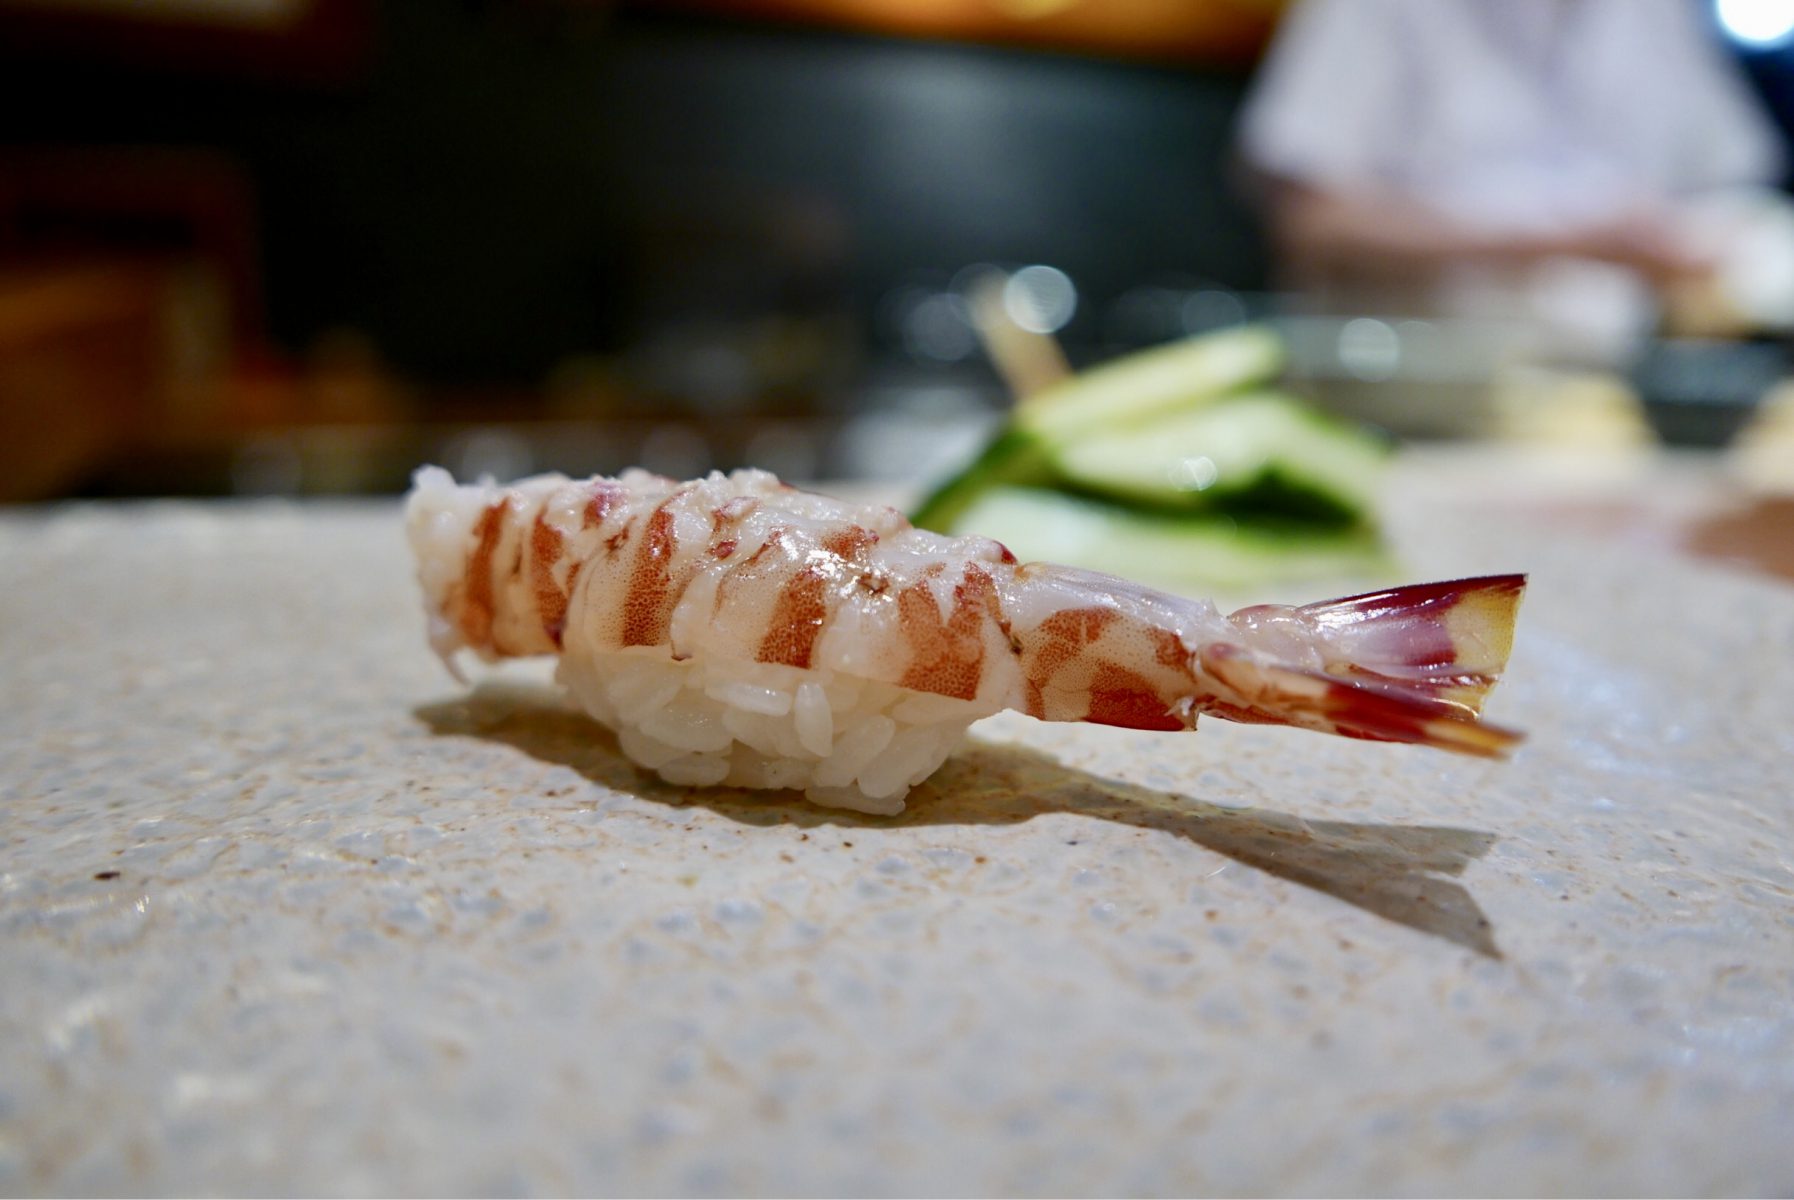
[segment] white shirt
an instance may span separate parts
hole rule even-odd
[[[1369,185],[1402,192],[1483,231],[1510,233],[1551,232],[1613,218],[1646,202],[1663,202],[1729,186],[1772,182],[1781,170],[1780,144],[1735,67],[1726,61],[1693,0],[1309,0],[1288,14],[1248,103],[1241,132],[1244,156],[1267,173],[1320,186]]]

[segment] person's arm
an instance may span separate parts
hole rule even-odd
[[[1676,236],[1668,219],[1643,208],[1609,222],[1551,234],[1505,234],[1472,228],[1410,196],[1388,190],[1328,188],[1280,180],[1266,185],[1273,231],[1285,263],[1297,277],[1393,281],[1431,272],[1457,262],[1520,265],[1555,257],[1593,258],[1629,266],[1659,283],[1702,273],[1709,266]]]

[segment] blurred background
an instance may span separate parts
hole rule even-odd
[[[0,496],[14,501],[70,496],[393,493],[421,460],[463,472],[614,471],[634,462],[680,476],[752,463],[798,479],[928,480],[967,458],[1010,402],[972,324],[970,288],[992,265],[1011,273],[1017,320],[1058,340],[1074,366],[1243,321],[1272,321],[1288,341],[1292,383],[1317,403],[1414,439],[1550,438],[1720,446],[1780,394],[1794,309],[1794,225],[1784,198],[1794,94],[1794,4],[1765,0],[1659,4],[1674,50],[1632,39],[1593,60],[1579,45],[1611,45],[1611,5],[1545,3],[1520,20],[1433,16],[1458,6],[1213,0],[0,0]],[[1594,153],[1557,129],[1566,112],[1626,144]],[[1673,145],[1632,136],[1668,103],[1680,114]],[[1442,78],[1483,88],[1461,104],[1440,93]]]

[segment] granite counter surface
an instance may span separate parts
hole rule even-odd
[[[0,529],[0,1191],[70,1193],[1788,1193],[1794,1181],[1794,588],[1589,539],[1409,520],[1400,541],[1417,578],[1519,568],[1534,573],[1514,662],[1490,714],[1533,735],[1508,764],[1217,722],[1188,738],[992,719],[894,819],[857,818],[777,796],[679,790],[641,776],[527,666],[459,688],[427,651],[394,507],[384,505],[162,505],[15,512]]]

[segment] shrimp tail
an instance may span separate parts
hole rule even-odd
[[[1321,671],[1267,663],[1242,647],[1222,642],[1201,647],[1198,659],[1203,670],[1233,696],[1206,710],[1233,720],[1301,725],[1356,738],[1425,744],[1456,752],[1501,758],[1522,738],[1519,733],[1480,721],[1482,704],[1504,669],[1512,646],[1515,619],[1526,581],[1524,575],[1505,575],[1394,588],[1305,606],[1295,612],[1318,633],[1326,661]]]

